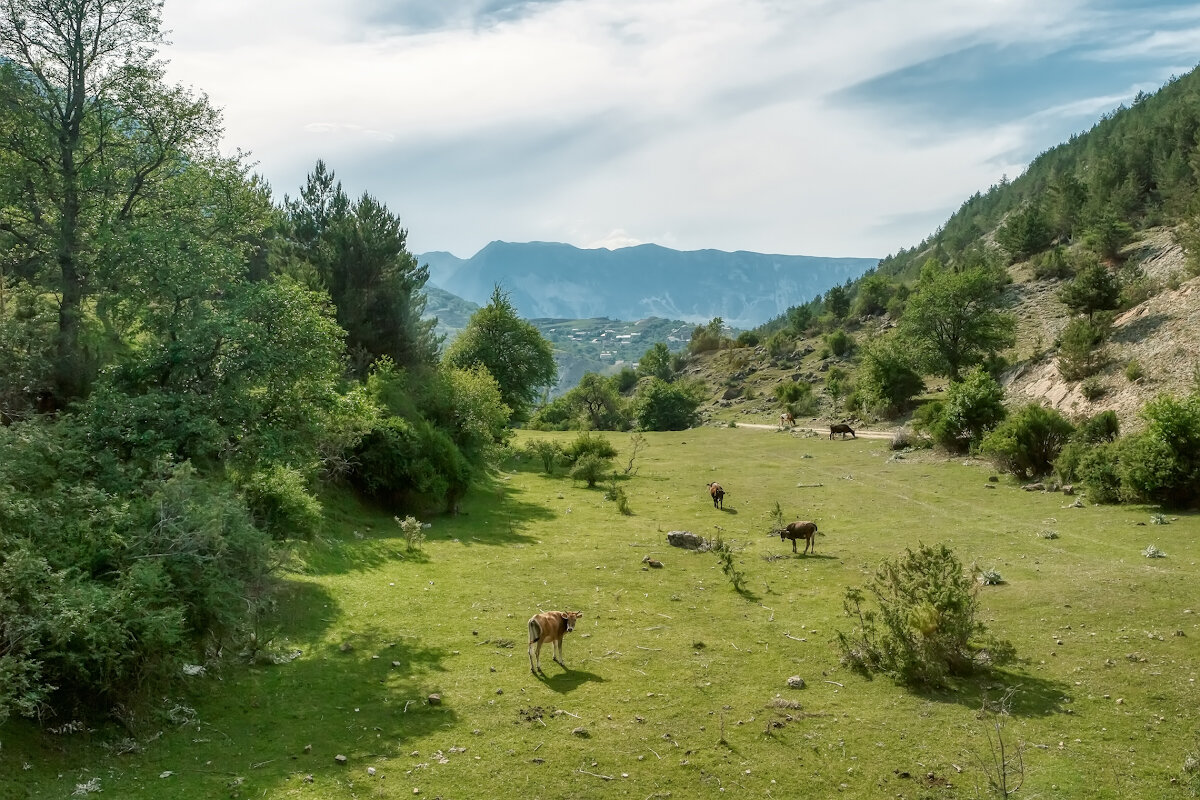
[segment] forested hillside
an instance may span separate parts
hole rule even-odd
[[[977,452],[1022,476],[1052,474],[1063,483],[1084,482],[1096,501],[1136,500],[1191,505],[1200,497],[1200,381],[1196,319],[1200,316],[1200,78],[1195,70],[1107,115],[1090,130],[1040,155],[1021,176],[971,196],[939,230],[915,247],[898,251],[861,279],[784,313],[752,333],[762,344],[739,355],[734,341],[694,368],[710,383],[705,413],[719,419],[737,419],[743,412],[768,416],[784,406],[801,415],[904,423],[897,443],[930,443],[952,452]]]
[[[397,514],[454,511],[474,480],[491,468],[511,429],[556,376],[549,344],[499,295],[469,316],[452,319],[462,331],[442,358],[432,319],[425,319],[427,272],[407,249],[407,233],[394,213],[370,194],[349,198],[331,169],[319,160],[295,197],[274,198],[243,156],[223,157],[217,148],[222,116],[200,93],[165,82],[156,50],[163,40],[160,3],[149,0],[95,0],[68,4],[7,4],[0,18],[0,367],[0,722],[15,714],[46,721],[90,718],[120,709],[129,725],[144,698],[168,687],[184,664],[215,664],[236,653],[258,659],[270,642],[260,638],[290,541],[314,536],[323,526],[322,493],[351,490]]]

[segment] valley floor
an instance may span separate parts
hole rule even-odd
[[[340,495],[326,498],[331,524],[323,538],[301,545],[272,628],[260,632],[273,658],[191,679],[190,688],[162,699],[159,719],[124,732],[37,734],[13,721],[0,731],[0,797],[63,798],[97,792],[127,800],[158,798],[527,798],[858,797],[947,798],[988,796],[997,729],[1010,753],[1023,748],[1021,798],[1190,798],[1199,778],[1183,766],[1200,752],[1200,602],[1200,516],[1179,514],[1150,525],[1155,508],[1069,507],[1061,495],[1024,492],[980,463],[894,456],[879,439],[780,435],[743,425],[645,435],[649,445],[618,480],[634,513],[621,516],[602,488],[588,489],[530,462],[515,464],[470,498],[457,518],[431,517],[425,545],[411,552],[393,518]],[[937,692],[910,692],[886,678],[866,679],[841,666],[836,632],[852,630],[841,604],[847,586],[863,586],[879,563],[921,543],[949,543],[964,564],[998,570],[1004,583],[980,588],[983,622],[1012,642],[1021,661],[1008,669]],[[543,653],[544,677],[531,676],[526,651],[528,617],[552,609],[584,611],[577,629],[564,640],[565,670]],[[746,590],[736,592],[713,555],[670,548],[665,534],[676,529],[733,542]],[[786,516],[820,523],[815,555],[801,556],[769,533],[776,502]],[[704,486],[715,479],[727,488],[724,511],[714,509]],[[613,434],[619,475],[630,457],[628,436]],[[1010,694],[1009,715],[983,714],[980,707]],[[1152,543],[1168,557],[1142,557]],[[521,433],[522,439],[570,434]],[[665,564],[648,570],[646,555]]]

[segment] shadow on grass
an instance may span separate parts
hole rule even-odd
[[[543,674],[537,676],[539,680],[552,690],[559,693],[568,693],[578,688],[583,684],[591,682],[604,683],[605,679],[597,674],[581,670],[568,669],[567,671],[550,676]]]
[[[970,708],[981,709],[986,698],[989,708],[994,709],[997,702],[1011,691],[1011,695],[1006,703],[1008,714],[1019,717],[1040,717],[1065,713],[1072,698],[1067,683],[1009,671],[999,669],[968,678],[956,679],[945,689],[917,691],[917,694],[933,702],[956,703]]]

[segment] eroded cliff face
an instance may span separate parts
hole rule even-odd
[[[1109,408],[1117,412],[1124,430],[1136,430],[1143,424],[1138,414],[1145,403],[1162,392],[1183,396],[1193,387],[1195,370],[1200,364],[1200,278],[1188,278],[1185,254],[1168,230],[1155,230],[1129,249],[1130,263],[1140,267],[1151,287],[1159,287],[1146,300],[1116,316],[1108,342],[1104,345],[1105,365],[1097,376],[1105,394],[1089,401],[1081,391],[1081,381],[1065,381],[1058,371],[1053,343],[1070,317],[1055,294],[1062,281],[1036,281],[1020,268],[1014,268],[1013,311],[1019,316],[1018,356],[1024,359],[1003,377],[1010,402],[1038,401],[1051,406],[1072,417],[1089,416]],[[1136,360],[1142,376],[1132,381],[1126,376],[1126,366]]]

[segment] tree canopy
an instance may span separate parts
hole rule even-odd
[[[476,365],[482,365],[496,380],[504,403],[512,410],[515,422],[526,419],[533,404],[542,389],[553,384],[557,376],[557,367],[554,361],[552,348],[536,327],[519,317],[508,296],[497,285],[488,304],[474,313],[467,326],[451,344],[444,357],[445,362],[460,368],[470,368]]]

